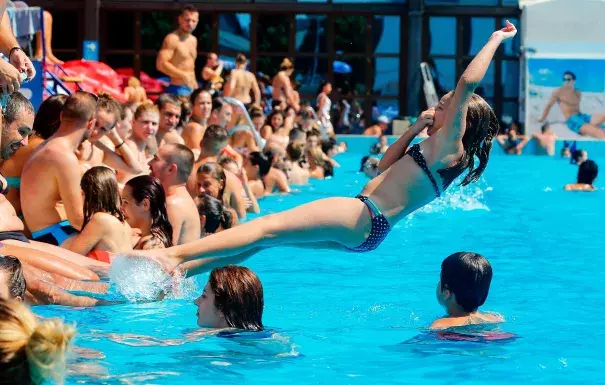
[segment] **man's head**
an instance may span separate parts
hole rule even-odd
[[[541,128],[541,130],[542,134],[546,134],[552,132],[552,131],[551,127],[549,123],[544,123]]]
[[[178,19],[179,31],[187,33],[192,33],[195,29],[199,21],[199,14],[197,10],[191,5],[185,5],[182,9]]]
[[[207,55],[206,66],[209,67],[213,68],[217,66],[218,64],[218,57],[216,53],[212,53],[212,52]]]
[[[123,108],[121,104],[108,94],[100,94],[98,98],[97,107],[97,113],[95,127],[88,140],[93,143],[109,133],[114,127],[117,122],[121,117],[123,112]]]
[[[217,97],[212,100],[212,109],[209,122],[220,126],[226,128],[231,121],[233,113],[233,109],[231,105],[226,102],[223,98]]]
[[[383,115],[377,119],[377,124],[381,129],[383,132],[387,129],[390,122],[389,118]]]
[[[203,138],[201,142],[201,147],[204,154],[208,156],[215,156],[219,155],[222,150],[226,147],[229,141],[229,135],[227,131],[223,127],[216,125],[210,125],[206,130],[204,134]]]
[[[572,88],[575,86],[576,76],[573,72],[569,71],[565,71],[563,75],[563,86]]]
[[[318,146],[320,142],[320,133],[316,130],[312,130],[307,133],[307,149],[309,150],[318,147]]]
[[[25,298],[26,286],[21,263],[18,259],[12,256],[6,256],[0,255],[0,299],[9,299],[21,302]]]
[[[3,112],[2,130],[0,143],[1,147],[0,155],[3,160],[10,158],[20,147],[28,144],[28,136],[32,129],[35,114],[33,106],[30,101],[18,92],[14,92],[9,98],[6,107]]]
[[[209,119],[212,108],[212,98],[209,92],[201,88],[198,88],[191,93],[190,97],[192,112],[192,120],[199,122],[205,122]]]
[[[149,163],[151,170],[151,175],[159,179],[164,187],[177,185],[186,183],[192,171],[194,163],[194,155],[192,151],[184,145],[178,144],[169,144],[161,147]]]
[[[242,53],[238,53],[235,59],[235,64],[238,66],[246,66],[248,62],[246,56]]]
[[[181,117],[182,111],[182,102],[175,96],[171,94],[163,94],[159,96],[156,102],[158,108],[160,113],[160,118],[158,130],[163,132],[167,132],[171,130],[176,128],[178,124]]]
[[[266,118],[262,110],[260,109],[255,109],[257,108],[250,110],[250,116],[254,126],[257,132],[260,132],[263,127],[264,127]]]
[[[577,178],[577,184],[583,184],[592,185],[594,181],[598,175],[598,165],[594,161],[590,160],[586,160],[579,166]]]
[[[84,129],[84,133],[83,140],[88,138],[91,135],[95,128],[97,108],[97,102],[98,98],[93,94],[83,91],[77,91],[68,97],[63,106],[61,113],[61,126],[73,131]]]

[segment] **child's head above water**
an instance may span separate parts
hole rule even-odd
[[[465,313],[474,313],[486,300],[488,295],[492,277],[492,269],[490,263],[482,255],[470,252],[458,252],[447,257],[442,263],[440,281],[437,288],[437,298],[440,304],[445,307],[449,315],[462,315]]]

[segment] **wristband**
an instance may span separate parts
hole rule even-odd
[[[22,49],[18,46],[16,46],[10,49],[8,57],[9,61],[10,62],[12,55],[15,51],[22,51]]]

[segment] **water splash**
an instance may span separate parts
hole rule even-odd
[[[198,290],[198,286],[194,279],[186,279],[181,275],[177,273],[170,276],[155,262],[144,258],[127,258],[123,256],[117,256],[112,263],[109,273],[111,283],[110,294],[121,296],[130,302],[159,300],[165,298],[175,299],[176,298],[188,298],[194,295]]]
[[[476,183],[466,186],[456,187],[454,183],[452,188],[448,189],[444,195],[420,209],[417,212],[430,213],[443,213],[452,210],[472,211],[477,210],[491,211],[485,202],[485,193],[494,190],[482,179]]]

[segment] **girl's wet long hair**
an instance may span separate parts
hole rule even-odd
[[[148,199],[150,205],[151,227],[151,234],[161,242],[166,248],[173,246],[172,239],[173,228],[168,219],[166,204],[166,197],[165,192],[161,184],[157,178],[147,175],[142,175],[130,179],[126,184],[131,190],[131,195],[139,205],[144,199]]]
[[[486,169],[494,139],[499,131],[499,122],[493,110],[483,98],[476,94],[472,94],[469,101],[466,116],[466,127],[462,142],[464,149],[464,153],[460,161],[454,166],[444,169],[438,171],[446,186],[450,183],[466,170],[469,169],[468,173],[461,183],[463,187],[478,180]],[[479,161],[479,165],[475,165],[475,155]]]
[[[124,223],[125,219],[121,207],[122,204],[117,180],[114,171],[104,166],[96,166],[88,170],[83,176],[81,182],[81,188],[84,193],[84,220],[82,228],[85,227],[95,213],[101,212],[109,214],[115,217]]]
[[[220,227],[223,231],[229,229],[233,226],[234,219],[232,214],[223,203],[222,201],[211,196],[207,195],[202,195],[197,206],[199,216],[205,215],[205,225],[203,231],[208,234],[215,234]]]

